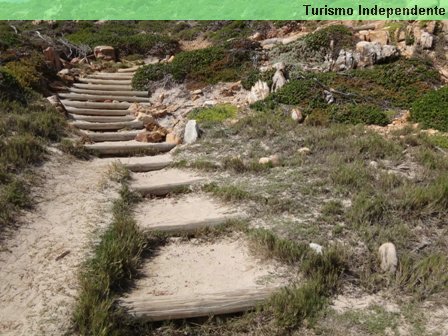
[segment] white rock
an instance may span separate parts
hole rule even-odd
[[[281,67],[282,64],[284,66],[283,62],[279,64],[281,65],[275,64],[279,67],[278,68],[273,77],[272,92],[276,92],[277,91],[287,83],[287,81],[284,75],[284,71]]]
[[[249,104],[251,104],[264,99],[269,95],[270,91],[270,90],[266,82],[259,80],[254,85],[251,89],[251,91],[249,94],[247,99]]]
[[[311,154],[311,150],[307,147],[303,147],[299,149],[298,152],[299,153],[303,155],[307,155]]]
[[[303,122],[304,118],[302,113],[299,109],[295,108],[296,109],[292,109],[291,114],[291,118],[295,121],[300,122],[298,123]]]
[[[322,254],[323,252],[323,247],[320,245],[315,243],[311,243],[310,242],[309,247],[313,250],[318,254]]]
[[[397,267],[398,261],[396,249],[394,244],[389,242],[382,245],[381,245],[378,251],[378,253],[380,260],[380,266],[381,268],[384,272],[395,273]]]
[[[189,144],[194,143],[199,137],[200,131],[196,121],[194,120],[189,120],[185,126],[184,137],[183,136],[184,143]]]
[[[421,45],[423,49],[431,49],[433,45],[433,41],[434,39],[433,35],[427,32],[422,32],[420,39],[420,45]]]

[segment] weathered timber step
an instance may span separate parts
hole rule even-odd
[[[112,79],[117,80],[115,79],[122,80],[132,80],[133,76],[133,74],[131,73],[95,73],[97,74],[92,74],[87,76],[87,78],[98,79],[105,79],[109,80]]]
[[[168,152],[176,146],[174,144],[164,143],[143,143],[132,140],[130,141],[104,142],[84,145],[85,148],[95,151],[98,155],[120,155],[145,154],[154,154]]]
[[[138,204],[135,210],[135,219],[140,228],[144,230],[150,230],[170,232],[177,231],[188,232],[203,228],[217,226],[226,223],[228,220],[240,218],[243,216],[235,210],[224,206],[204,195],[198,195],[186,194],[179,198],[157,199],[149,201],[144,201]]]
[[[135,120],[135,118],[134,117],[130,115],[126,116],[90,116],[73,114],[69,114],[70,117],[75,120],[93,122],[103,123],[122,122],[126,122]]]
[[[101,79],[81,78],[79,78],[78,81],[82,83],[100,84],[109,85],[131,85],[131,80],[118,80],[112,79],[114,80]]]
[[[69,106],[65,106],[66,111],[70,113],[78,115],[97,116],[126,116],[130,114],[129,110],[125,109],[120,110],[104,109],[86,109],[73,107]]]
[[[95,84],[75,83],[72,85],[76,88],[85,89],[97,90],[114,91],[132,91],[132,86],[130,85],[111,85]]]
[[[114,94],[112,95],[92,95],[88,94],[66,93],[61,93],[60,92],[59,97],[67,99],[71,99],[79,101],[96,101],[111,100],[115,100],[125,102],[145,102],[149,103],[149,98],[142,97],[126,96],[119,96]]]
[[[144,91],[113,91],[113,92],[105,90],[84,89],[78,88],[70,88],[70,91],[76,93],[80,94],[101,95],[108,95],[127,96],[148,97],[148,92]]]
[[[126,167],[133,172],[147,172],[151,171],[160,170],[166,167],[172,163],[172,158],[169,154],[167,155],[163,155],[149,156],[137,157],[123,158],[115,159]]]
[[[87,130],[118,130],[126,128],[131,129],[142,129],[144,124],[140,121],[136,121],[114,122],[105,123],[98,122],[76,121],[69,124],[80,129]]]
[[[129,130],[131,131],[109,132],[82,132],[83,135],[88,138],[92,141],[97,142],[122,141],[127,141],[134,140],[137,135],[142,131],[140,130]]]
[[[109,110],[107,109],[116,110],[127,110],[131,105],[131,103],[123,102],[119,103],[115,103],[93,102],[85,102],[66,100],[61,100],[61,103],[66,107],[74,107],[79,108],[94,109]]]
[[[233,291],[198,295],[187,297],[144,297],[132,299],[123,299],[121,303],[131,314],[143,320],[150,321],[157,321],[183,319],[206,316],[214,316],[242,312],[254,309],[258,305],[268,298],[278,287],[273,288],[247,289],[241,289]]]
[[[135,72],[141,67],[139,66],[135,66],[135,67],[119,69],[118,68],[117,73],[130,73]]]
[[[163,196],[173,192],[181,191],[189,188],[194,185],[204,181],[205,179],[190,173],[176,169],[169,169],[151,173],[134,174],[133,177],[134,180],[131,185],[132,190],[139,193],[143,196]]]

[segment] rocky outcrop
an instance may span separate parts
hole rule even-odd
[[[420,38],[420,44],[423,49],[431,49],[433,46],[434,40],[434,36],[431,34],[427,32],[422,32]]]
[[[193,143],[199,138],[200,134],[200,130],[195,120],[189,120],[186,125],[185,128],[184,135],[183,139],[185,144],[191,144]]]
[[[271,90],[272,92],[276,92],[277,91],[286,84],[287,80],[285,76],[285,71],[286,65],[282,62],[278,63],[273,66],[277,69],[273,77],[273,82]]]
[[[363,41],[356,44],[356,51],[359,55],[358,66],[363,67],[386,62],[392,60],[400,56],[398,49],[392,45],[383,45],[377,42],[369,42]]]
[[[107,61],[115,61],[116,57],[115,49],[113,47],[109,46],[98,46],[94,48],[94,55],[97,60],[101,59]]]
[[[260,80],[255,83],[255,84],[251,89],[251,91],[248,96],[247,100],[249,104],[251,104],[264,99],[269,95],[270,91],[269,87],[267,83]]]
[[[63,67],[62,63],[59,56],[53,47],[47,47],[43,52],[46,64],[51,68],[57,71],[60,71]]]

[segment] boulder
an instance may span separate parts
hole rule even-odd
[[[254,85],[251,89],[251,91],[248,96],[247,100],[249,104],[251,104],[264,99],[269,95],[270,91],[270,90],[266,82],[259,80]]]
[[[400,55],[399,51],[396,46],[388,45],[383,45],[379,43],[375,42],[370,42],[362,41],[357,43],[356,47],[356,51],[359,55],[359,66],[368,66],[388,61],[396,58]]]
[[[272,155],[268,157],[263,157],[259,159],[259,164],[272,164],[272,166],[279,166],[280,164],[280,159],[278,155]]]
[[[101,59],[107,61],[115,61],[116,57],[115,49],[113,47],[109,46],[96,46],[94,49],[94,55],[97,60]]]
[[[378,251],[378,255],[380,260],[380,266],[383,272],[395,273],[397,267],[398,261],[398,259],[396,249],[394,244],[389,242],[382,245],[381,245]]]
[[[157,124],[157,123],[154,118],[150,115],[140,112],[137,115],[136,120],[141,121],[145,126],[149,124]]]
[[[304,117],[302,113],[299,109],[295,108],[291,110],[291,117],[293,120],[299,122],[297,123],[302,123],[304,121]]]
[[[185,127],[183,139],[185,144],[191,144],[193,143],[199,138],[200,134],[200,130],[196,121],[194,120],[189,120],[186,125]]]
[[[164,141],[165,135],[162,131],[158,130],[155,131],[144,131],[140,133],[136,136],[135,140],[141,142],[146,142],[146,143],[150,142],[152,143]]]
[[[431,49],[433,45],[434,40],[434,36],[431,34],[427,32],[422,32],[421,36],[420,37],[420,44],[423,49]]]
[[[271,91],[274,92],[278,91],[280,88],[284,86],[287,82],[285,75],[285,67],[284,63],[281,62],[274,65],[275,68],[277,69],[273,77],[273,82]]]
[[[63,67],[59,56],[53,47],[47,47],[43,52],[45,60],[46,63],[53,69],[57,71],[61,70],[62,68]]]
[[[351,51],[346,51],[343,49],[341,49],[339,54],[337,58],[332,66],[332,70],[335,71],[341,71],[353,69],[356,67],[358,60],[359,56],[355,53]]]

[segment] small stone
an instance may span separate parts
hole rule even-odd
[[[311,150],[307,147],[303,147],[299,149],[298,148],[298,153],[303,155],[307,155],[311,154]]]
[[[140,112],[139,112],[136,118],[136,120],[141,121],[145,126],[149,124],[153,124],[156,123],[155,119],[150,115]]]
[[[204,92],[200,89],[199,89],[192,91],[191,94],[194,95],[199,95],[203,93]]]
[[[311,243],[310,242],[309,247],[318,254],[322,254],[323,252],[323,247],[320,245],[315,243]]]
[[[279,166],[280,164],[280,159],[278,155],[272,155],[268,157],[263,157],[259,159],[259,164],[272,164],[272,166]]]
[[[434,38],[433,35],[427,32],[422,32],[420,39],[420,43],[423,49],[431,49],[433,45]]]
[[[299,122],[297,123],[302,123],[304,121],[304,117],[302,113],[299,109],[296,108],[291,111],[291,117],[293,120]]]
[[[185,127],[184,136],[184,143],[189,144],[193,143],[199,138],[200,132],[199,128],[196,121],[194,120],[189,120],[186,125]]]
[[[381,245],[378,251],[378,253],[380,261],[380,266],[383,272],[395,273],[397,267],[398,261],[396,249],[394,244],[389,242],[382,245]]]
[[[181,143],[181,140],[175,133],[171,132],[166,135],[166,139],[165,141],[170,144],[176,144],[176,145]]]
[[[259,164],[268,164],[270,161],[271,160],[267,157],[263,157],[259,159]]]

